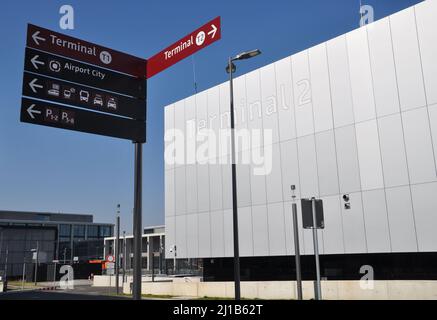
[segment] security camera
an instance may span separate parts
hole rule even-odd
[[[291,185],[291,190],[295,191],[293,190],[295,190],[295,185]]]
[[[343,196],[343,200],[346,202],[347,202],[351,199],[350,198],[348,194],[344,194]]]

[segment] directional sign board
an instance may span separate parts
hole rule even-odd
[[[120,117],[116,117],[105,114],[83,110],[83,109],[74,108],[26,98],[22,98],[22,104],[20,121],[24,122],[65,129],[96,134],[127,139],[138,142],[145,142],[145,127],[144,122]]]
[[[44,28],[29,24],[27,31],[27,46],[33,48],[63,56],[107,68],[138,77],[143,77],[146,66],[146,61],[142,59],[101,46],[49,30]]]
[[[73,82],[87,85],[143,99],[145,98],[145,84],[144,80],[133,77],[75,61],[50,54],[27,48],[25,56],[25,70],[36,73],[67,80]]]
[[[68,82],[26,72],[25,71],[23,79],[23,95],[30,97],[58,102],[60,103],[76,105],[84,108],[102,112],[114,114],[140,120],[145,120],[145,114],[144,101],[110,92],[107,92],[88,87],[83,86]]]
[[[190,34],[186,36],[160,52],[147,60],[147,79],[162,71],[179,61],[191,55],[218,40],[221,38],[220,17],[216,17],[216,18],[207,23]]]
[[[145,69],[147,64],[146,60],[142,59],[32,25],[28,25],[27,45],[25,59],[23,81],[23,96],[20,120],[23,122],[126,139],[141,143],[145,142],[146,128],[145,120],[146,116],[146,92]]]

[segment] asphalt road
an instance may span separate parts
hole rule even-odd
[[[71,290],[57,290],[49,291],[35,290],[13,291],[8,292],[4,293],[0,293],[0,300],[121,300],[130,299],[127,297],[118,297],[110,294],[111,292],[114,293],[114,288],[99,288],[88,286],[77,286]]]

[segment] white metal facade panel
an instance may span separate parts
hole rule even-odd
[[[337,166],[336,151],[334,135],[333,131],[327,131],[316,134],[316,146],[318,158],[317,164],[318,166],[318,176],[319,180],[320,196],[335,195],[339,193],[338,173]]]
[[[418,248],[417,243],[415,221],[413,210],[410,190],[410,186],[401,186],[403,187],[390,188],[386,190],[387,208],[389,219],[390,233],[392,248],[392,252],[417,252]]]
[[[199,238],[198,236],[199,257],[207,257],[211,255],[211,223],[210,214],[211,213],[208,212],[204,213],[199,213],[198,216],[198,230]]]
[[[361,191],[356,193],[350,193],[350,201],[351,207],[350,209],[346,209],[342,206],[343,225],[344,239],[345,249],[345,253],[367,253],[366,238],[364,222],[362,202]]]
[[[279,202],[277,203],[269,204],[267,207],[268,229],[268,233],[269,253],[271,256],[286,255],[286,229],[283,202]]]
[[[194,214],[189,214],[186,216],[187,242],[187,251],[188,257],[197,256],[198,256],[199,252],[199,233],[198,214],[196,213]]]
[[[240,250],[240,256],[254,256],[253,239],[253,231],[252,214],[251,207],[245,207],[243,208],[239,208],[238,213],[239,240]]]
[[[326,48],[326,44],[324,43],[309,49],[309,56],[310,72],[312,96],[315,132],[319,132],[331,129],[333,128],[332,110],[331,103],[330,82]]]
[[[347,34],[347,43],[350,71],[350,75],[354,113],[355,122],[370,120],[375,118],[375,106],[370,61],[366,28],[360,28]]]
[[[224,236],[224,215],[222,210],[217,211],[212,211],[210,216],[211,222],[210,220],[211,226],[211,252],[212,256],[217,257],[225,257]]]
[[[174,175],[175,169],[170,169],[172,170],[166,170],[164,174],[165,174],[165,188],[164,186],[165,194],[165,216],[174,216],[175,214],[175,173]]]
[[[188,257],[187,250],[187,235],[186,222],[187,216],[185,215],[178,215],[180,216],[176,216],[176,235],[177,255],[179,258],[183,258]]]
[[[234,82],[234,97],[237,129],[253,130],[245,133],[257,134],[256,130],[266,137],[264,129],[271,130],[273,140],[258,139],[254,145],[237,143],[237,177],[240,256],[294,255],[290,184],[296,186],[301,254],[311,254],[313,250],[311,230],[302,230],[300,198],[315,196],[324,199],[325,229],[319,232],[320,251],[325,254],[383,252],[437,251],[437,242],[432,227],[436,225],[436,158],[434,152],[437,146],[437,93],[433,90],[437,82],[436,53],[437,1],[427,1],[408,9],[237,78]],[[165,211],[167,242],[178,245],[179,257],[233,257],[233,247],[231,168],[229,158],[230,138],[225,136],[218,141],[213,141],[219,148],[204,151],[209,159],[205,164],[165,164]],[[229,82],[224,83],[166,107],[165,114],[165,130],[178,129],[188,142],[194,137],[186,137],[187,121],[195,119],[197,129],[211,128],[214,132],[229,127]],[[252,162],[255,155],[271,157],[271,172],[256,176],[254,170],[262,165]],[[346,209],[342,197],[349,193],[351,209]],[[166,251],[166,257],[173,258],[172,254]],[[243,156],[249,162],[241,163]],[[218,160],[223,164],[213,164]]]
[[[298,138],[299,171],[300,179],[300,187],[301,197],[306,198],[317,197],[319,193],[318,187],[317,163],[315,142],[314,135],[310,135],[302,138]]]
[[[259,256],[269,256],[269,230],[267,212],[267,208],[264,204],[260,206],[252,206],[252,214],[253,236],[253,245],[254,255]]]
[[[376,120],[368,121],[356,124],[356,129],[357,145],[359,161],[361,184],[362,190],[370,190],[384,187],[382,169],[378,130]]]
[[[348,193],[360,190],[360,174],[359,170],[355,131],[355,126],[348,126],[336,129],[335,130],[335,135],[337,151],[337,156],[339,176],[340,188],[340,193]]]
[[[265,176],[266,182],[266,187],[267,203],[275,203],[283,201],[283,188],[281,168],[281,152],[279,143],[273,145],[265,146],[266,154],[272,154],[271,169],[271,173]],[[290,189],[288,187],[288,192]]]
[[[275,68],[274,64],[270,64],[260,69],[261,93],[262,107],[263,125],[264,131],[269,130],[271,131],[272,141],[265,141],[264,144],[270,144],[279,142],[278,109],[278,100],[276,94],[277,90],[275,80]]]
[[[366,235],[368,251],[369,253],[390,252],[391,250],[390,235],[389,229],[385,194],[384,189],[379,189],[377,190],[366,191],[362,193],[363,201],[363,207],[364,211]]]
[[[274,64],[275,68],[276,82],[278,109],[279,131],[280,141],[283,141],[295,138],[296,133],[294,105],[291,65],[291,60],[289,57],[275,62]]]
[[[413,206],[415,214],[416,227],[417,233],[418,247],[420,252],[434,251],[437,240],[437,233],[435,228],[437,224],[437,196],[436,198],[437,190],[437,183],[430,183],[428,184],[420,184],[412,186],[411,187]]]
[[[390,187],[405,185],[409,184],[409,178],[403,134],[402,122],[400,114],[396,114],[378,119],[381,153],[385,186]]]
[[[334,195],[336,196],[322,197],[324,210],[325,230],[324,228],[323,234],[324,248],[326,253],[334,254],[345,253],[344,245],[343,224],[342,220],[341,205],[338,195]]]
[[[311,82],[309,68],[308,51],[302,51],[292,57],[292,73],[293,77],[294,99],[296,123],[296,127],[297,137],[301,137],[310,134],[314,133],[314,121],[313,117],[312,94]]]
[[[351,93],[350,75],[348,61],[348,55],[345,36],[341,36],[327,42],[328,61],[330,77],[332,104],[334,123],[334,127],[338,127],[348,125],[354,123],[353,104]]]
[[[414,8],[410,8],[394,14],[390,17],[394,54],[396,66],[401,107],[402,111],[426,105],[425,93],[424,89],[420,55],[418,43]]]
[[[420,183],[434,181],[436,178],[436,171],[432,144],[427,109],[426,107],[404,112],[402,116],[405,137],[406,151],[409,168],[411,183]]]
[[[437,29],[435,25],[435,20],[437,16],[437,1],[425,1],[422,3],[418,4],[415,8],[417,26],[423,70],[424,79],[428,104],[432,104],[437,103],[437,90],[434,89],[437,87],[437,65],[435,61],[437,54]]]
[[[383,116],[399,112],[399,98],[397,86],[396,72],[393,53],[391,33],[389,19],[386,18],[373,23],[371,27],[367,28],[371,63],[373,77],[374,97],[375,95],[376,112],[378,116]]]

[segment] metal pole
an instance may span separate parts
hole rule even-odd
[[[35,276],[34,283],[36,287],[37,284],[37,274],[38,264],[39,248],[39,241],[37,241],[36,255],[35,264]]]
[[[125,282],[126,270],[126,233],[127,232],[123,231],[123,283]]]
[[[119,261],[120,251],[119,247],[120,223],[120,205],[118,205],[117,208],[116,227],[116,231],[115,250],[115,263],[116,283],[116,293],[118,296],[119,292]]]
[[[25,258],[23,262],[23,266],[22,281],[22,290],[24,290],[25,274],[25,269],[26,265]]]
[[[176,264],[177,260],[175,259],[177,259],[177,255],[176,248],[177,248],[175,244],[174,247],[174,262],[173,267],[174,275],[176,274],[176,270],[177,270]]]
[[[54,265],[53,280],[53,285],[55,288],[56,284],[56,268],[57,264],[55,261]]]
[[[303,296],[302,291],[301,265],[300,256],[300,250],[298,228],[297,206],[296,203],[292,203],[293,226],[294,233],[295,255],[296,278],[297,294],[297,296],[298,300],[302,300]]]
[[[155,253],[153,251],[153,238],[151,237],[149,237],[147,252],[149,256],[152,254],[152,258],[150,262],[150,266],[152,269],[152,282],[155,282],[155,269],[153,264],[155,261]],[[150,253],[149,251],[150,249]]]
[[[134,246],[133,287],[133,300],[141,300],[141,287],[142,275],[141,268],[142,252],[141,247],[142,237],[142,143],[135,142],[135,167],[134,196],[134,215],[133,220]]]
[[[313,196],[312,201],[312,207],[313,227],[312,229],[313,233],[313,237],[314,251],[316,267],[316,278],[315,295],[315,299],[317,300],[321,300],[322,298],[321,294],[320,265],[319,261],[318,242],[317,230],[316,213],[316,200]]]
[[[234,133],[235,125],[234,112],[233,89],[233,79],[232,60],[230,57],[228,66],[230,77],[230,112],[231,126],[232,166],[232,188],[233,210],[233,233],[234,255],[234,278],[235,300],[240,300],[240,271],[239,248],[238,223],[238,213],[237,192],[236,169],[235,152],[236,154],[235,145],[235,137]]]
[[[8,243],[6,251],[5,269],[5,277],[7,280],[8,276],[7,274],[8,272],[8,261],[9,247],[9,243]]]

